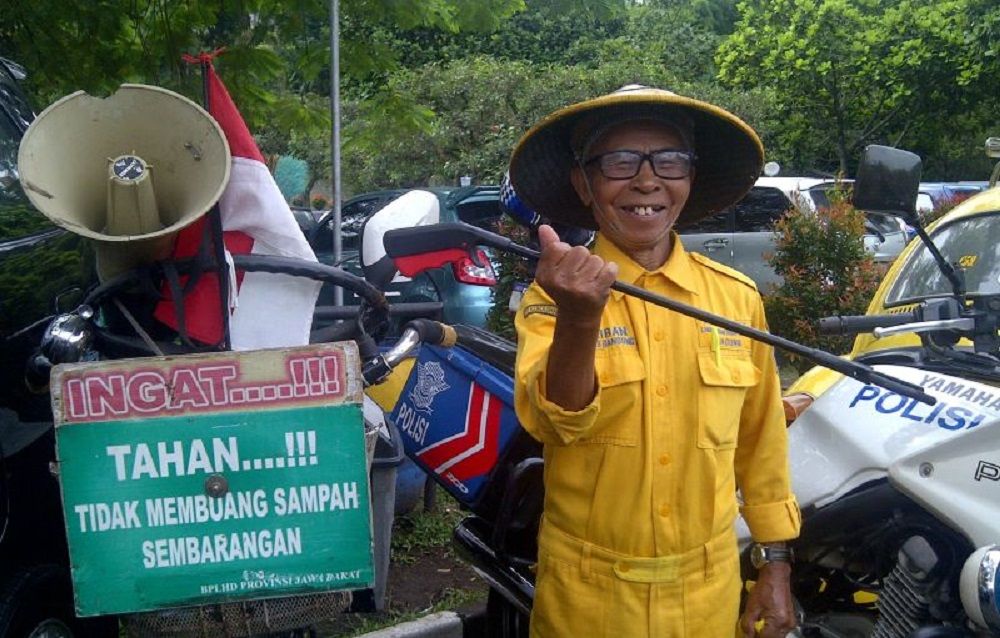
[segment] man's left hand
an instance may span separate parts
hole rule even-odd
[[[760,569],[757,580],[748,597],[745,610],[740,620],[740,624],[745,637],[760,636],[764,638],[784,638],[797,625],[790,588],[791,565],[783,562],[773,562],[765,565]],[[759,633],[755,630],[758,621],[763,621],[763,626]]]

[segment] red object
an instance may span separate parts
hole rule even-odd
[[[476,253],[477,259],[482,266],[478,265],[470,256],[466,254],[460,259],[452,263],[453,273],[457,281],[465,284],[485,286],[494,286],[497,282],[495,273],[487,255],[483,250],[479,249]]]
[[[212,53],[195,58],[202,63],[206,74],[209,111],[219,124],[231,149],[232,163],[229,183],[218,202],[226,251],[233,255],[259,254],[292,257],[316,262],[315,257],[264,162],[264,158],[229,93],[211,64]],[[224,319],[229,321],[232,349],[239,350],[307,344],[319,283],[305,279],[236,271],[236,290],[230,291],[230,317],[223,318],[218,276],[215,272],[204,272],[184,298],[185,330],[192,340],[218,346],[224,337]],[[203,217],[177,234],[173,255],[176,260],[197,255],[202,242],[207,240],[205,230],[207,218]],[[155,313],[156,319],[176,330],[179,326],[176,308],[168,286],[164,285]],[[188,278],[181,278],[182,286]]]
[[[422,253],[394,258],[394,263],[398,271],[404,276],[412,277],[428,270],[456,262],[462,259],[469,259],[466,250],[455,248],[450,248],[438,251]]]

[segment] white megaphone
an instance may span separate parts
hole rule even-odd
[[[221,195],[230,177],[230,149],[219,124],[203,108],[181,95],[159,87],[127,83],[108,98],[93,97],[81,91],[66,96],[45,109],[28,128],[21,142],[18,158],[22,187],[33,204],[57,225],[95,241],[98,273],[102,281],[136,265],[169,256],[176,233],[206,214]]]

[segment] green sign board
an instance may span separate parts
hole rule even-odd
[[[343,343],[279,350],[170,357],[59,366],[52,377],[59,471],[78,615],[87,616],[368,587],[373,583],[371,514],[359,367],[354,344]]]

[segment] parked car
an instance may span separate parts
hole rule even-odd
[[[436,310],[437,318],[448,323],[462,323],[482,327],[491,304],[491,287],[484,285],[483,279],[496,281],[491,262],[481,272],[466,273],[455,269],[436,269],[411,279],[399,275],[388,285],[385,291],[391,302],[423,303]],[[501,216],[498,186],[469,186],[465,187],[433,187],[421,188],[436,195],[440,204],[438,222],[461,221],[492,230]],[[359,253],[362,227],[374,213],[411,189],[393,189],[362,194],[347,201],[341,206],[341,229],[342,255],[338,265],[358,275],[362,275]],[[321,219],[307,238],[322,263],[333,264],[333,212]],[[334,319],[344,317],[349,310],[339,310],[333,306],[332,288],[326,286],[321,290],[313,329],[321,329]],[[345,306],[356,306],[360,301],[354,296],[344,299]],[[478,284],[464,283],[467,276],[475,277]]]
[[[678,231],[687,250],[704,254],[749,276],[763,292],[770,286],[780,284],[781,280],[767,261],[775,249],[774,225],[790,208],[795,207],[810,213],[829,205],[829,193],[841,183],[831,179],[793,177],[760,177],[747,195],[732,207]],[[867,232],[863,239],[865,248],[872,253],[876,262],[889,264],[897,256],[906,244],[907,239],[904,227],[898,219],[869,213],[866,219]]]
[[[307,238],[314,232],[320,219],[330,211],[318,211],[308,208],[296,206],[290,206],[290,209],[300,229]]]
[[[917,209],[921,214],[932,213],[944,205],[953,206],[978,193],[987,188],[988,183],[983,181],[976,182],[921,182],[917,200]]]

